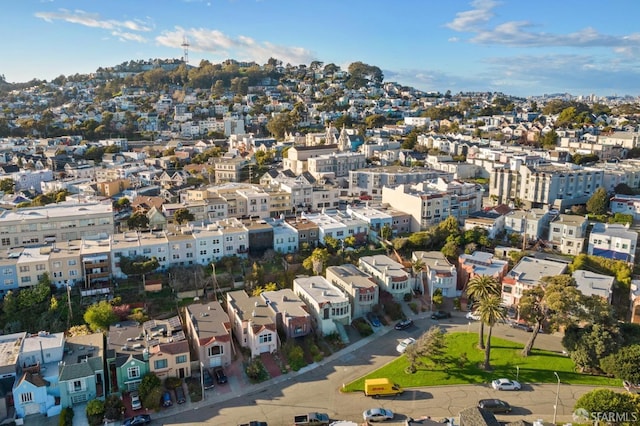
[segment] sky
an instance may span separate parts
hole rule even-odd
[[[636,0],[579,1],[541,0],[534,2],[521,0],[171,0],[0,0],[0,72],[8,82],[25,82],[34,78],[50,80],[62,75],[83,74],[131,60],[158,58],[183,58],[183,44],[188,41],[188,64],[196,66],[204,59],[216,64],[227,59],[265,63],[271,57],[296,65],[319,61],[325,64],[333,63],[346,70],[349,64],[358,61],[377,66],[383,71],[385,81],[393,81],[427,91],[497,91],[516,96],[533,96],[556,93],[579,95],[639,95],[640,89],[640,2]]]

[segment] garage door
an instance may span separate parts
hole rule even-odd
[[[209,367],[215,367],[222,366],[222,357],[220,356],[216,356],[218,357],[210,357],[209,360],[210,360]]]
[[[25,415],[36,414],[40,413],[40,409],[39,404],[35,403],[31,403],[24,406],[25,414]]]

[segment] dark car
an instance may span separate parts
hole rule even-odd
[[[214,387],[214,381],[213,377],[210,372],[207,368],[202,369],[203,379],[203,384],[205,389],[210,389]]]
[[[527,332],[533,332],[533,327],[525,323],[515,322],[511,322],[511,327],[514,328],[526,331]]]
[[[151,418],[150,415],[144,414],[140,414],[142,415],[137,415],[130,418],[125,419],[122,424],[124,426],[133,426],[146,424],[151,422]]]
[[[172,406],[173,402],[172,401],[171,394],[169,391],[165,391],[162,396],[162,406],[164,407],[168,407]]]
[[[370,312],[367,314],[367,318],[373,327],[381,327],[382,325],[377,315],[372,312]]]
[[[479,401],[478,406],[479,408],[484,409],[493,413],[509,413],[512,409],[510,405],[505,401],[497,399],[483,399]]]
[[[440,310],[435,312],[431,315],[431,319],[437,320],[451,318],[451,314],[450,313],[445,311]]]
[[[258,421],[251,421],[247,423],[240,424],[237,426],[268,426],[267,423],[268,422]]]
[[[400,321],[393,327],[397,330],[403,330],[408,328],[412,326],[413,325],[413,321],[410,319],[404,319]]]
[[[215,377],[218,384],[223,384],[227,383],[228,380],[226,375],[222,367],[215,367],[213,371]]]
[[[179,404],[182,404],[186,402],[186,398],[184,390],[182,386],[182,384],[175,389],[176,398],[176,402]]]

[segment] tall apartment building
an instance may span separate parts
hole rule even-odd
[[[365,155],[361,153],[347,152],[342,152],[338,153],[334,152],[333,153],[312,157],[307,160],[307,170],[316,178],[326,177],[331,178],[348,176],[350,171],[362,169],[366,166]]]
[[[393,166],[369,168],[363,168],[359,170],[354,170],[349,172],[349,194],[356,196],[363,194],[378,196],[382,194],[382,187],[393,187],[403,184],[408,185],[437,180],[438,178],[453,179],[453,174],[435,170],[415,167]]]
[[[506,203],[523,204],[525,208],[549,206],[556,209],[563,210],[575,204],[585,203],[591,196],[604,182],[604,171],[600,169],[583,167],[567,163],[548,163],[531,166],[522,165],[520,161],[512,161],[510,164],[494,168],[491,173],[490,182],[490,197],[494,198],[498,203]]]
[[[434,183],[424,183],[413,186],[401,185],[394,188],[384,187],[382,193],[382,202],[388,204],[395,209],[403,211],[411,215],[411,232],[416,232],[437,224],[451,215],[460,221],[482,208],[482,192],[477,185],[458,181],[450,181],[440,178]]]

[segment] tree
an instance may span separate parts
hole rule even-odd
[[[546,149],[555,149],[557,145],[558,135],[555,130],[551,130],[543,135],[540,140],[542,147]]]
[[[305,258],[302,265],[306,269],[314,272],[317,276],[321,273],[329,258],[329,254],[326,248],[316,248],[309,257]]]
[[[640,345],[637,344],[624,347],[619,350],[615,353],[602,358],[600,365],[601,369],[606,373],[612,375],[617,378],[628,381],[632,383],[640,383],[640,365],[638,362],[640,355]]]
[[[149,227],[149,219],[144,212],[134,212],[127,220],[127,224],[129,228],[134,229],[145,229]]]
[[[525,290],[519,302],[519,308],[520,318],[534,324],[534,329],[529,340],[522,351],[523,356],[528,356],[532,350],[536,337],[545,322],[549,328],[554,329],[562,325],[568,325],[583,315],[582,308],[582,294],[577,288],[575,281],[571,275],[543,276],[539,285],[531,289]]]
[[[439,326],[434,326],[422,335],[414,344],[407,347],[405,353],[408,363],[407,372],[414,374],[419,366],[426,366],[428,361],[434,364],[438,364],[445,351],[446,345],[444,336],[444,332]]]
[[[500,283],[493,276],[483,275],[477,275],[468,282],[466,292],[468,299],[474,301],[473,306],[477,308],[482,301],[494,295],[500,295],[501,291]],[[485,348],[484,339],[484,322],[480,320],[479,340],[478,344],[479,348],[483,349]]]
[[[114,208],[117,210],[122,210],[128,208],[130,205],[130,201],[129,199],[125,197],[121,197],[121,198],[114,202]]]
[[[617,328],[611,328],[601,324],[591,324],[584,327],[580,327],[576,325],[569,325],[566,329],[562,341],[563,345],[576,365],[581,371],[599,373],[602,359],[615,352],[620,345]]]
[[[324,239],[324,245],[327,249],[329,253],[334,254],[336,254],[341,245],[341,241],[333,237],[329,236],[325,236]]]
[[[607,213],[609,201],[607,191],[602,187],[596,188],[596,190],[586,203],[587,212],[597,215],[603,215]]]
[[[193,214],[186,208],[179,208],[181,209],[177,209],[174,213],[174,219],[178,224],[182,224],[187,223],[194,220],[195,218]]]
[[[92,331],[96,331],[100,330],[104,332],[108,330],[110,325],[114,324],[117,320],[117,317],[113,311],[111,304],[105,300],[88,307],[83,316],[84,320],[89,326]]]
[[[143,376],[141,381],[138,387],[138,391],[141,401],[145,408],[152,409],[159,407],[162,390],[162,384],[160,379],[152,371]]]
[[[480,317],[480,321],[487,325],[489,328],[485,349],[484,368],[487,371],[491,369],[490,362],[491,341],[492,331],[495,324],[504,319],[505,311],[502,305],[502,298],[498,295],[491,295],[479,302],[477,312]]]
[[[270,151],[263,151],[257,150],[254,155],[256,162],[259,166],[263,166],[265,165],[273,162],[273,153]]]
[[[280,140],[284,139],[284,136],[286,132],[294,127],[294,124],[292,119],[288,113],[279,113],[272,117],[268,122],[266,126],[267,130],[277,139]]]
[[[393,233],[393,231],[391,227],[387,222],[381,229],[380,235],[383,240],[390,241],[392,237]]]
[[[450,240],[448,240],[442,248],[441,251],[444,255],[446,257],[451,260],[457,259],[459,255],[459,247],[454,238]]]
[[[5,178],[1,180],[0,181],[0,191],[1,191],[8,194],[12,194],[14,193],[15,183],[13,179],[9,178]]]
[[[379,114],[375,114],[369,116],[365,118],[365,121],[366,127],[370,129],[374,128],[378,128],[382,127],[386,122],[386,118],[383,115]]]
[[[88,421],[91,426],[97,426],[103,424],[103,420],[105,413],[105,404],[102,400],[94,399],[88,402],[86,408],[86,413]]]
[[[628,414],[631,419],[631,415],[637,413],[639,409],[638,397],[629,393],[623,393],[614,391],[610,389],[596,389],[582,395],[576,402],[574,409],[575,413],[583,411],[586,417],[575,421],[582,423],[589,423],[600,424],[597,418],[592,418],[592,414],[603,413],[616,413],[622,415]],[[622,424],[617,422],[613,423],[601,422],[604,424]],[[638,424],[635,421],[631,424]]]
[[[113,421],[118,421],[123,419],[125,410],[125,406],[123,402],[118,395],[113,394],[107,396],[104,405],[104,418]]]
[[[617,194],[629,195],[633,195],[635,194],[634,190],[625,183],[619,183],[614,189],[614,193]]]

